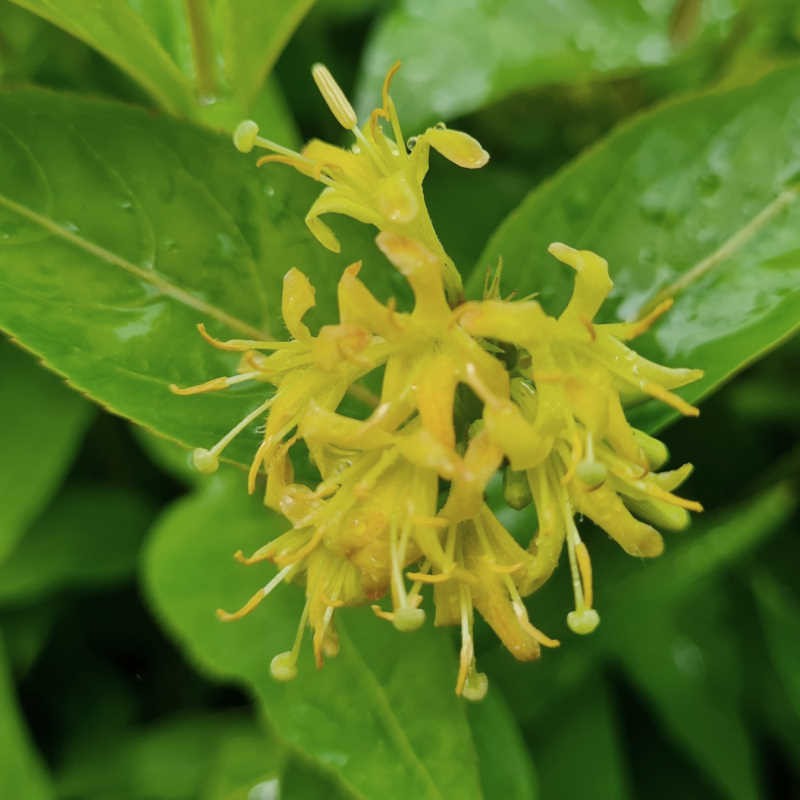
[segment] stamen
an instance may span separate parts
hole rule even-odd
[[[234,144],[239,151],[245,153],[251,152],[254,147],[270,150],[277,153],[312,164],[313,162],[288,148],[258,135],[259,129],[258,125],[252,120],[245,120],[238,125],[234,133],[233,138]]]
[[[356,113],[346,96],[325,65],[317,63],[312,66],[312,77],[319,91],[335,118],[344,129],[352,131],[357,128],[358,123]]]
[[[527,610],[516,586],[510,577],[507,574],[504,578],[504,582],[512,602],[512,608],[518,621],[523,629],[536,641],[541,645],[548,647],[556,647],[560,646],[560,641],[549,637],[531,623]]]
[[[471,598],[468,588],[461,583],[458,588],[461,625],[461,637],[460,662],[455,691],[458,696],[462,695],[468,675],[475,667],[474,648],[472,636],[472,629],[473,623]]]
[[[272,677],[276,680],[283,682],[289,681],[295,678],[297,674],[297,663],[308,618],[310,601],[307,599],[301,616],[294,644],[291,650],[276,655],[272,660],[270,666],[270,670]]]
[[[595,460],[593,436],[591,432],[587,430],[586,445],[586,451],[585,458],[576,465],[575,470],[577,477],[592,490],[599,488],[605,482],[608,472],[606,466],[602,462]]]
[[[174,394],[182,396],[188,396],[197,394],[222,390],[227,388],[233,385],[257,378],[261,374],[257,371],[250,371],[252,372],[241,373],[234,376],[219,377],[194,386],[182,388],[174,384],[169,385],[170,391]]]
[[[193,452],[193,459],[194,465],[198,471],[204,474],[210,474],[216,471],[219,465],[219,456],[231,441],[254,420],[268,409],[272,403],[274,398],[270,398],[246,416],[210,449],[197,448]]]
[[[581,575],[582,584],[584,593],[584,600],[587,606],[591,608],[593,604],[593,590],[592,569],[591,562],[588,551],[584,543],[581,541],[576,544],[576,556],[578,565]]]
[[[295,342],[289,341],[247,340],[238,339],[224,340],[219,340],[213,337],[208,333],[204,323],[198,323],[197,329],[204,340],[216,348],[225,351],[240,352],[255,349],[255,350],[262,349],[272,350],[295,346]]]
[[[583,445],[576,425],[574,419],[570,414],[566,416],[571,432],[572,445],[567,470],[560,480],[563,486],[571,481],[576,473],[581,462],[581,458],[583,454]],[[588,450],[591,446],[591,435],[589,432],[587,444],[587,459],[589,458],[588,454]]]
[[[637,383],[640,389],[647,394],[674,408],[685,416],[699,416],[700,412],[698,408],[692,405],[677,395],[654,382],[643,380]]]
[[[225,622],[241,619],[257,607],[290,573],[294,569],[294,565],[289,565],[281,570],[263,587],[250,598],[238,611],[231,613],[218,608],[216,614],[219,620]]]
[[[638,337],[644,333],[666,312],[671,308],[674,302],[673,298],[668,298],[661,302],[651,311],[645,316],[631,323],[613,323],[600,326],[602,330],[620,341],[628,341]]]
[[[567,546],[575,603],[575,610],[568,613],[567,618],[567,624],[574,633],[584,635],[593,632],[599,623],[600,619],[596,610],[592,608],[593,593],[591,565],[587,550],[581,539],[574,521],[572,511],[567,501],[563,502],[564,519],[567,530]]]

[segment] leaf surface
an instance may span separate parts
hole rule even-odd
[[[152,502],[145,496],[132,491],[105,487],[70,488],[62,493],[26,533],[16,548],[0,567],[0,604],[27,602],[68,586],[104,585],[130,577],[135,571],[139,547],[153,514]]]
[[[80,0],[12,0],[17,4],[61,28],[98,51],[128,74],[166,111],[228,129],[253,111],[270,69],[289,37],[314,0],[284,0],[278,4],[252,0],[188,0],[107,0],[101,4],[90,5]]]
[[[4,338],[0,338],[0,439],[4,443],[0,462],[0,563],[7,557],[30,523],[51,497],[69,466],[91,415],[91,406],[68,389],[59,379],[46,371],[27,354]]]
[[[399,59],[405,64],[393,85],[393,94],[409,132],[414,133],[424,125],[466,114],[516,91],[549,84],[586,81],[665,66],[722,41],[742,3],[709,4],[681,3],[700,12],[685,21],[686,30],[676,30],[675,3],[641,3],[636,0],[611,0],[603,3],[568,0],[556,4],[545,0],[476,0],[466,5],[460,0],[405,0],[385,16],[367,41],[358,96],[360,110],[368,110],[370,98],[376,96],[388,68]]]
[[[75,386],[111,410],[191,447],[210,446],[268,396],[265,385],[188,398],[171,395],[169,384],[191,385],[236,372],[236,354],[220,353],[200,338],[195,325],[204,321],[211,334],[222,338],[284,336],[279,315],[281,278],[293,265],[303,268],[319,285],[320,317],[330,316],[335,300],[335,281],[330,279],[371,245],[369,231],[344,243],[341,257],[328,253],[309,235],[302,220],[316,190],[312,183],[281,166],[256,172],[252,158],[237,153],[228,140],[190,125],[117,104],[34,90],[0,93],[0,225],[0,324]],[[247,465],[259,441],[253,424],[230,448],[229,457]]]
[[[483,268],[503,257],[505,286],[522,296],[535,291],[551,314],[561,310],[571,288],[571,271],[547,255],[546,246],[555,240],[598,252],[608,260],[615,287],[603,310],[604,319],[634,319],[661,299],[674,298],[676,304],[634,348],[658,362],[705,369],[706,377],[681,392],[694,402],[793,333],[800,323],[800,98],[797,93],[800,67],[792,66],[773,73],[751,85],[677,101],[635,119],[530,194],[495,232],[469,285],[473,294],[479,292]],[[651,430],[663,425],[675,413],[652,402],[636,410],[635,421]]]

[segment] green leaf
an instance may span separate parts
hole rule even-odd
[[[0,796],[7,798],[25,798],[25,800],[44,800],[53,796],[44,766],[34,748],[17,705],[14,693],[14,688],[6,661],[5,649],[0,638]]]
[[[148,92],[160,106],[171,113],[207,122],[219,127],[231,128],[252,110],[269,71],[289,37],[312,4],[314,0],[294,0],[278,3],[267,3],[256,0],[221,0],[212,4],[207,0],[109,0],[99,6],[89,6],[80,0],[12,0],[18,4],[65,30],[101,53],[127,73]]]
[[[0,621],[5,641],[8,661],[13,673],[18,676],[25,676],[41,654],[45,647],[61,610],[52,603],[43,602],[32,606],[13,609],[4,609]]]
[[[313,4],[315,0],[291,0],[278,3],[259,0],[222,0],[217,11],[220,19],[220,48],[227,80],[234,92],[242,109],[249,108],[264,80],[287,41],[301,20]]]
[[[266,793],[266,785],[279,785],[281,790],[280,796],[285,798],[284,779],[291,762],[285,763],[288,756],[285,746],[273,735],[254,725],[240,724],[235,727],[231,726],[220,739],[208,774],[198,795],[203,800],[249,800],[252,796],[259,797]]]
[[[502,3],[478,2],[466,7],[458,0],[439,0],[434,4],[419,0],[406,0],[384,17],[369,38],[364,56],[362,80],[357,95],[360,109],[367,110],[389,67],[399,58],[405,65],[393,84],[393,94],[407,129],[413,133],[434,121],[463,115],[519,90],[550,84],[596,80],[664,66],[686,57],[689,53],[703,50],[724,39],[741,3],[702,4],[698,15],[686,20],[686,31],[677,31],[673,14],[675,3],[641,3],[636,0],[590,3],[573,0],[554,4],[545,0],[506,0]],[[692,8],[700,4],[680,4]]]
[[[135,571],[140,543],[153,515],[153,508],[149,498],[130,490],[92,487],[66,489],[33,525],[5,562],[0,565],[0,604],[18,603],[32,600],[72,585],[107,585],[132,576]]]
[[[269,659],[292,644],[303,601],[300,587],[279,587],[257,612],[238,622],[225,625],[213,619],[214,607],[238,607],[274,570],[242,567],[230,558],[235,549],[254,550],[284,527],[277,517],[246,497],[240,476],[215,476],[200,493],[176,504],[157,525],[146,553],[147,592],[156,611],[201,668],[219,677],[238,679],[255,695],[278,734],[337,777],[359,797],[418,796],[428,798],[477,798],[481,796],[476,760],[463,702],[454,696],[453,685],[457,669],[448,637],[428,627],[413,634],[401,634],[365,609],[343,610],[337,616],[342,652],[317,672],[307,646],[301,654],[298,679],[282,685],[269,677]]]
[[[58,785],[61,796],[98,800],[112,797],[121,799],[156,798],[164,800],[225,800],[229,777],[236,781],[278,775],[283,756],[282,747],[245,717],[233,714],[194,714],[160,721],[156,724],[140,727],[121,737],[89,742],[73,754],[59,775]],[[249,760],[249,771],[230,759],[230,751],[241,747],[248,758],[259,757],[255,764]],[[230,763],[233,772],[230,776],[223,773]]]
[[[542,798],[568,797],[613,798],[624,800],[631,796],[628,783],[626,758],[612,698],[602,675],[595,674],[592,679],[564,698],[552,712],[530,728],[531,748],[536,755]]]
[[[482,267],[503,257],[505,286],[521,295],[537,291],[544,306],[559,311],[571,288],[569,270],[546,254],[547,243],[559,240],[607,257],[616,289],[604,309],[605,319],[632,319],[657,300],[673,296],[676,304],[636,347],[641,353],[662,363],[703,368],[707,376],[682,393],[695,401],[797,330],[800,319],[800,118],[796,88],[800,77],[800,68],[792,67],[775,72],[752,85],[672,103],[632,121],[531,194],[498,229],[479,262]],[[653,430],[673,416],[673,410],[650,403],[634,416],[637,423]],[[480,291],[481,271],[477,270],[468,285],[473,295]]]
[[[29,524],[51,497],[68,468],[91,414],[91,406],[66,388],[60,380],[43,369],[29,356],[4,338],[0,338],[0,370],[3,376],[0,386],[0,440],[3,444],[0,465],[0,564],[13,548]]]
[[[168,384],[189,385],[236,372],[237,357],[220,353],[201,339],[194,327],[204,321],[211,333],[223,338],[281,335],[279,319],[281,277],[291,266],[301,266],[313,280],[323,277],[317,296],[323,317],[335,303],[335,282],[329,279],[362,253],[370,233],[345,241],[342,257],[328,253],[310,236],[302,220],[316,190],[311,182],[282,167],[256,172],[252,160],[236,152],[228,140],[188,125],[117,104],[31,90],[0,94],[0,251],[0,324],[97,402],[190,447],[211,445],[266,398],[264,386],[188,398],[171,395]],[[241,464],[248,464],[258,443],[253,429],[236,440],[227,455]]]
[[[691,610],[691,619],[678,624],[673,617],[675,610],[645,599],[627,613],[625,620],[617,619],[614,634],[616,652],[626,671],[640,690],[643,698],[672,737],[726,796],[735,800],[755,800],[763,796],[755,750],[749,728],[743,718],[740,668],[742,655],[732,634],[734,622],[730,617],[730,610],[721,606],[708,586],[697,598]]]
[[[13,0],[17,4],[42,17],[93,47],[129,74],[164,108],[172,113],[189,114],[195,104],[190,80],[178,67],[161,45],[143,17],[135,9],[135,5],[124,0],[107,0],[102,4],[91,5],[79,0]]]
[[[492,689],[481,702],[472,704],[467,708],[468,717],[478,756],[482,791],[485,798],[508,798],[512,800],[534,800],[539,797],[536,774],[531,758],[516,722],[501,693]]]
[[[774,577],[764,570],[754,576],[752,583],[758,611],[772,663],[787,698],[796,715],[800,718],[800,611],[796,600],[788,590]]]

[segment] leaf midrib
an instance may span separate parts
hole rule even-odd
[[[100,260],[120,268],[131,275],[153,286],[163,294],[188,307],[196,310],[251,338],[260,339],[264,337],[263,332],[220,308],[207,302],[174,284],[155,272],[143,269],[130,261],[60,225],[53,220],[0,193],[0,205],[24,218]]]
[[[387,729],[398,745],[401,753],[431,791],[431,797],[446,800],[427,767],[415,750],[407,734],[396,718],[385,691],[362,657],[356,645],[340,625],[339,635],[343,645],[342,652],[346,652],[349,659],[364,677],[364,685],[372,699],[374,708],[378,716],[382,718]]]

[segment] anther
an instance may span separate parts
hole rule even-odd
[[[326,66],[317,62],[312,68],[312,77],[323,98],[336,119],[344,129],[352,131],[357,127],[357,119],[354,109]]]
[[[296,658],[292,650],[276,654],[271,661],[270,666],[270,673],[275,680],[282,682],[287,682],[293,680],[297,675],[297,669]]]
[[[201,448],[197,448],[192,453],[192,459],[193,465],[197,471],[203,474],[212,474],[217,471],[219,464],[219,459],[216,453],[212,450]]]
[[[580,610],[575,610],[568,613],[567,618],[568,627],[575,633],[581,635],[586,635],[592,633],[599,626],[600,618],[598,613],[595,609],[589,608],[585,608]]]
[[[402,607],[395,610],[392,616],[392,623],[396,630],[403,632],[411,632],[417,630],[424,624],[426,617],[425,611],[421,608],[406,607]]]
[[[601,462],[592,460],[584,459],[577,465],[576,474],[579,479],[591,489],[596,489],[604,483],[607,477],[607,467]]]
[[[486,674],[472,670],[467,676],[461,694],[464,699],[473,702],[478,702],[484,699],[488,691],[488,678]]]
[[[243,153],[250,153],[255,146],[259,131],[259,126],[252,120],[243,120],[236,128],[233,135],[233,142],[236,149]]]

